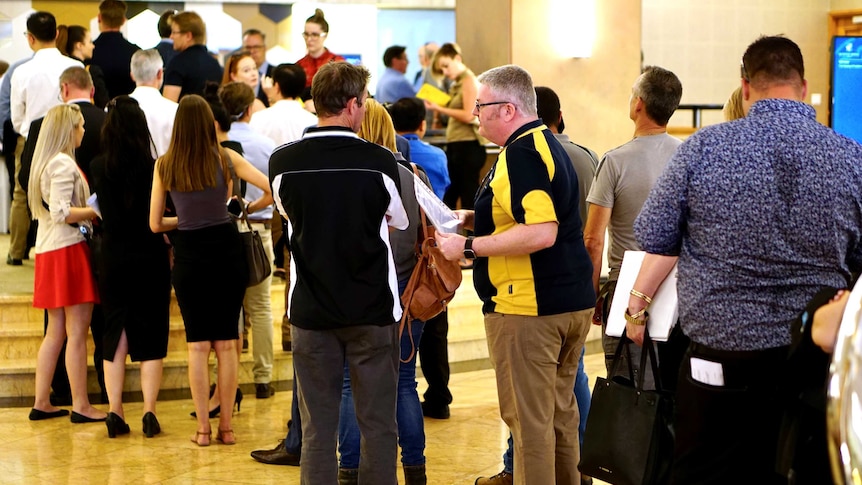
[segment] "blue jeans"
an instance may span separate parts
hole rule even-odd
[[[302,444],[302,437],[301,418],[299,408],[299,399],[296,375],[294,370],[293,381],[293,391],[291,403],[291,418],[286,437],[285,436],[284,446],[287,452],[296,455],[300,455]]]
[[[584,369],[584,349],[580,358],[575,382],[574,391],[579,410],[580,418],[578,429],[579,433],[579,442],[582,447],[583,443],[583,436],[590,407],[591,397],[589,386],[589,380]],[[503,455],[504,471],[513,475],[513,439],[510,431],[507,442],[508,446]]]
[[[415,319],[411,326],[413,344],[411,345],[411,336],[406,327],[400,339],[401,359],[406,359],[413,349],[413,355],[408,362],[400,362],[398,382],[396,416],[398,427],[398,439],[401,450],[401,460],[403,465],[409,466],[424,465],[426,461],[424,453],[425,443],[423,414],[417,390],[416,373],[416,355],[415,351],[419,344],[424,323]],[[339,439],[340,467],[347,469],[359,469],[361,439],[355,411],[349,373],[346,365],[341,403],[338,433]]]

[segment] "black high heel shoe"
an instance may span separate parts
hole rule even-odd
[[[238,387],[236,391],[235,398],[235,404],[238,413],[241,409],[241,403],[243,399],[243,394],[241,388]],[[210,419],[217,417],[220,413],[221,406],[219,405],[214,408],[207,413]],[[196,412],[192,411],[189,416],[195,417],[197,416]]]
[[[150,438],[161,432],[160,425],[155,415],[151,412],[147,412],[142,418],[143,428],[143,432],[147,438]]]
[[[126,422],[118,415],[112,412],[109,412],[105,420],[109,438],[114,438],[118,435],[128,434],[130,432],[130,428]]]

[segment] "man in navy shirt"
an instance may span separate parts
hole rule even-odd
[[[95,46],[91,60],[92,64],[100,67],[103,71],[108,92],[109,98],[112,99],[117,96],[131,93],[135,88],[135,82],[131,79],[130,70],[131,57],[140,47],[126,40],[120,30],[126,20],[127,5],[123,0],[103,0],[99,6],[98,22],[100,31],[98,38],[93,42]]]

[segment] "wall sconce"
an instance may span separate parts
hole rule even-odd
[[[596,0],[549,0],[549,6],[548,11],[550,15],[549,21],[550,43],[561,57],[586,58],[591,57],[596,35]]]

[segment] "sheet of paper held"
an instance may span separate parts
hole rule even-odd
[[[437,231],[441,233],[454,233],[458,231],[460,227],[460,222],[456,214],[443,203],[420,178],[414,174],[414,187],[418,203],[425,212],[426,216],[431,222]]]
[[[87,200],[87,205],[94,209],[94,210],[99,218],[103,218],[99,207],[97,195],[96,193],[92,193],[90,197]]]
[[[676,264],[667,277],[658,288],[649,307],[649,315],[648,326],[650,337],[655,341],[663,342],[667,341],[678,317],[678,303],[676,287],[677,279],[677,267]],[[611,303],[606,328],[606,335],[620,337],[626,325],[624,314],[629,302],[630,292],[633,287],[646,253],[642,251],[625,251],[617,283],[614,298]]]

